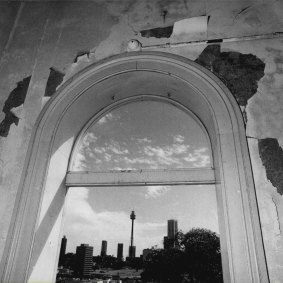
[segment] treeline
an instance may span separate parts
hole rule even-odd
[[[141,275],[143,282],[181,283],[185,282],[196,283],[223,283],[220,246],[220,241],[218,236],[213,232],[207,229],[195,228],[186,233],[180,232],[177,233],[174,247],[167,249],[160,249],[152,248],[144,265],[144,270]]]

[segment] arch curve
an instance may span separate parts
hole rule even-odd
[[[176,55],[158,52],[136,52],[116,56],[90,66],[77,74],[65,83],[46,105],[37,120],[31,139],[14,212],[14,221],[9,233],[10,239],[5,251],[1,282],[52,282],[56,273],[54,263],[58,255],[62,210],[66,191],[65,180],[69,159],[75,139],[83,128],[94,115],[115,103],[135,96],[148,95],[165,98],[183,105],[192,111],[200,120],[208,132],[212,145],[219,211],[224,282],[268,282],[268,278],[265,259],[253,180],[242,115],[235,99],[223,83],[207,70],[192,61]]]

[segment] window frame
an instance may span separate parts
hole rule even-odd
[[[231,93],[212,73],[193,62],[180,56],[159,52],[137,52],[117,56],[90,66],[76,75],[62,86],[42,111],[34,127],[20,184],[0,270],[0,282],[26,282],[40,278],[44,269],[47,275],[43,279],[50,281],[54,280],[56,273],[56,260],[59,254],[61,223],[66,192],[65,180],[71,151],[75,140],[81,129],[93,115],[113,103],[113,91],[116,90],[117,100],[125,98],[119,88],[124,89],[138,83],[140,87],[132,96],[142,93],[149,93],[173,99],[188,108],[200,111],[195,113],[205,126],[211,139],[219,214],[219,218],[224,282],[264,283],[269,282],[259,218],[256,197],[243,120],[240,109]],[[151,89],[145,90],[148,86],[142,84],[144,80],[151,80]],[[155,78],[162,78],[163,85],[153,84]],[[74,115],[79,109],[84,110],[76,120]],[[92,108],[89,101],[98,109],[91,114]],[[129,80],[124,85],[125,77]]]

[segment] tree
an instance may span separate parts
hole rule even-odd
[[[216,233],[206,229],[194,228],[185,234],[182,232],[177,232],[175,247],[164,249],[157,249],[153,247],[148,259],[145,263],[143,272],[141,275],[143,282],[154,281],[154,282],[171,283],[191,282],[192,283],[223,283],[222,274],[220,246],[220,241]]]
[[[186,270],[190,279],[192,280],[196,279],[198,282],[213,283],[219,283],[223,282],[221,261],[220,240],[218,236],[213,232],[207,229],[195,228],[184,234],[180,231],[177,236],[177,244],[181,250],[185,253]]]
[[[144,270],[141,275],[143,282],[147,282],[153,280],[157,282],[161,282],[176,283],[182,282],[184,275],[185,270],[184,259],[184,252],[177,249],[173,248],[168,250],[158,249],[152,249],[152,253],[149,255],[148,259],[145,263]]]

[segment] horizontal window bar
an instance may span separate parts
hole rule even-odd
[[[215,178],[213,169],[187,169],[185,170],[167,170],[145,171],[141,170],[139,171],[135,171],[127,170],[129,171],[101,172],[90,172],[86,171],[80,172],[68,172],[66,179],[66,186],[71,187],[82,187],[121,186],[136,186],[163,185],[182,185],[186,184],[190,185],[207,184],[215,184]]]

